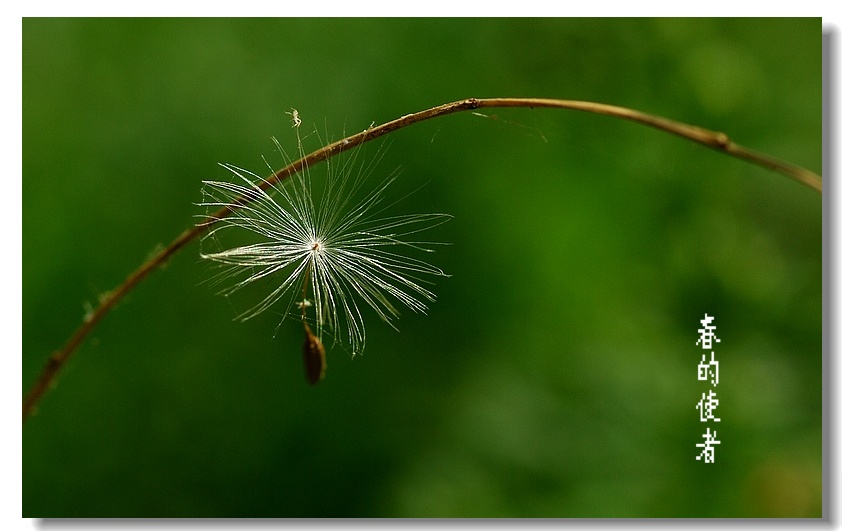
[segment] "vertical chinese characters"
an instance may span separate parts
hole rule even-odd
[[[697,367],[697,380],[710,382],[715,388],[719,382],[719,363],[715,358],[713,347],[714,343],[719,343],[720,339],[716,336],[715,331],[717,327],[712,324],[715,317],[706,314],[701,321],[702,327],[698,331],[700,335],[695,345],[701,344],[703,351],[709,351],[709,361],[707,353],[703,353],[701,360]],[[701,400],[695,406],[699,411],[700,422],[720,422],[720,418],[716,417],[714,413],[719,404],[719,400],[711,389],[702,394]],[[715,458],[714,445],[719,445],[720,441],[716,439],[716,431],[711,432],[709,426],[703,436],[704,442],[695,444],[697,448],[702,448],[701,453],[696,456],[696,460],[702,460],[706,463],[713,463]]]

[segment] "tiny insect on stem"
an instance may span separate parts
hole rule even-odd
[[[418,112],[404,115],[378,126],[373,125],[361,132],[330,144],[307,155],[262,180],[260,188],[264,190],[302,170],[357,146],[413,124],[455,113],[483,108],[537,107],[575,110],[615,117],[658,129],[701,144],[717,151],[789,177],[822,194],[822,180],[820,176],[804,168],[749,149],[732,142],[726,135],[622,107],[586,101],[525,98],[496,98],[486,99],[470,98],[440,105]],[[212,226],[248,204],[251,196],[245,196],[232,201],[208,217],[208,221],[186,229],[168,246],[147,260],[106,297],[84,320],[63,346],[49,357],[37,379],[24,399],[22,409],[24,423],[33,412],[44,395],[53,385],[56,377],[71,356],[104,316],[128,293],[147,277],[149,273],[161,265],[190,242],[209,231]],[[293,108],[289,113],[294,129],[301,125],[300,114]],[[320,341],[308,349],[318,355]],[[310,332],[310,336],[319,339]]]

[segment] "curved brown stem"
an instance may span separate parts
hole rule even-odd
[[[441,116],[463,111],[499,107],[539,107],[578,110],[629,120],[662,130],[792,178],[821,193],[822,181],[818,175],[798,166],[746,148],[731,142],[727,135],[621,107],[584,101],[525,98],[508,98],[476,99],[472,98],[440,105],[417,113],[409,114],[330,144],[298,160],[268,177],[260,186],[265,189],[309,166],[409,125]],[[62,348],[50,356],[38,378],[23,401],[23,422],[30,416],[43,396],[51,386],[60,370],[88,334],[118,301],[138,284],[153,270],[166,261],[180,249],[206,231],[214,223],[232,213],[237,207],[247,203],[242,197],[231,206],[221,209],[211,216],[209,221],[184,231],[168,246],[145,262],[119,286],[102,298],[98,306],[74,333]]]

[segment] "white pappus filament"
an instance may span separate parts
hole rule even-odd
[[[221,293],[228,295],[259,280],[270,283],[270,291],[259,303],[237,317],[246,320],[277,304],[284,304],[283,315],[303,318],[311,322],[318,338],[326,331],[355,354],[363,352],[366,337],[361,306],[370,306],[382,320],[393,326],[402,305],[422,314],[436,297],[427,287],[430,277],[447,276],[441,269],[408,254],[419,252],[430,253],[433,242],[413,241],[412,236],[447,221],[451,216],[441,213],[384,215],[395,203],[385,204],[385,191],[396,178],[393,174],[366,193],[364,184],[381,156],[380,150],[373,161],[356,167],[357,150],[345,160],[341,155],[326,161],[326,175],[315,194],[309,166],[279,184],[270,184],[254,173],[229,164],[222,164],[235,178],[235,182],[204,181],[202,205],[212,212],[231,208],[231,213],[217,220],[212,213],[204,216],[204,223],[215,223],[203,240],[202,257],[220,263],[223,268],[215,280],[228,282]],[[227,247],[220,242],[228,237],[238,239],[248,238],[251,243]],[[273,139],[284,158],[289,160],[277,140]],[[215,246],[214,252],[204,252],[211,245]],[[300,138],[297,151],[303,155]],[[312,319],[306,312],[312,307]]]

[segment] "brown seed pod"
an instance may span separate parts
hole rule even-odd
[[[311,385],[317,384],[324,376],[326,368],[326,358],[324,346],[319,338],[313,334],[306,321],[304,324],[305,340],[303,346],[303,358],[306,378]]]

